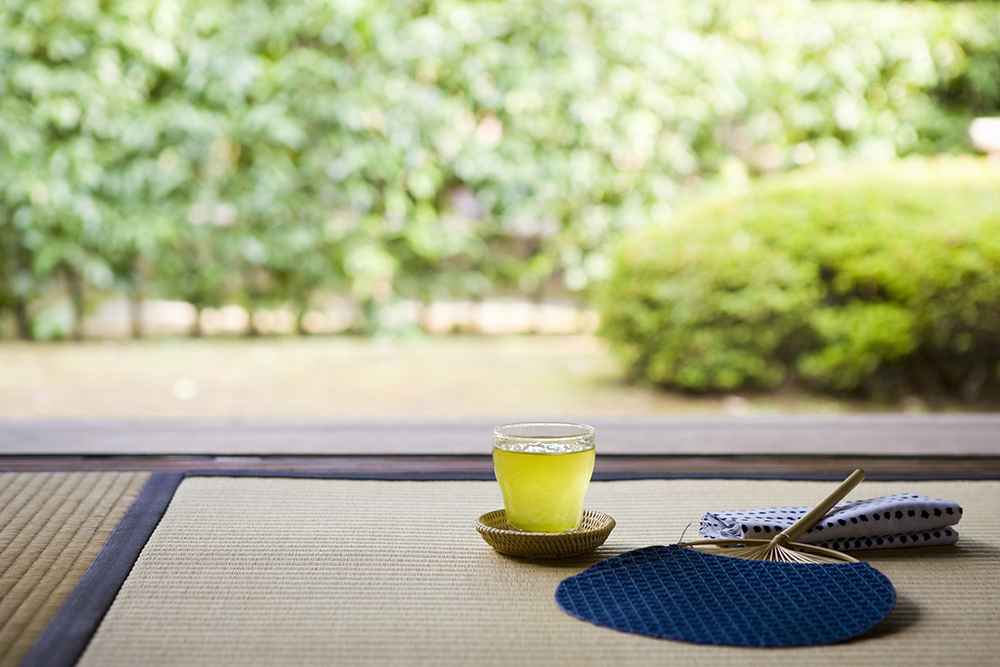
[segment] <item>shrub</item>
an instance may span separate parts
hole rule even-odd
[[[199,307],[236,300],[249,308],[283,302],[304,311],[319,293],[349,294],[371,316],[394,299],[473,298],[506,289],[541,297],[546,289],[580,293],[607,275],[607,241],[647,220],[667,220],[680,194],[715,180],[734,182],[803,165],[971,150],[967,130],[972,117],[1000,114],[1000,9],[995,2],[948,3],[716,0],[692,3],[651,0],[462,0],[335,2],[327,0],[7,0],[0,18],[0,317],[14,316],[24,336],[41,303],[63,288],[71,294],[76,316],[95,293],[187,299]]]
[[[799,379],[824,390],[873,392],[904,383],[923,392],[938,387],[972,396],[1000,378],[1000,172],[981,159],[906,160],[887,167],[837,171],[803,171],[760,181],[749,193],[692,206],[670,224],[647,228],[626,238],[616,254],[613,273],[600,294],[601,332],[624,362],[632,377],[661,385],[699,391],[775,386],[787,379]]]

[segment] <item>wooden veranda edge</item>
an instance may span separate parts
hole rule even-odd
[[[0,456],[0,472],[129,471],[286,471],[335,474],[403,474],[462,473],[487,475],[492,472],[492,460],[488,455],[276,456],[157,456],[153,455],[83,456],[44,455],[40,456]],[[889,456],[769,455],[683,456],[679,455],[606,455],[598,457],[594,476],[640,477],[646,475],[762,475],[834,475],[861,467],[870,475],[969,476],[1000,477],[1000,456],[977,456],[963,457],[933,456],[911,457]]]

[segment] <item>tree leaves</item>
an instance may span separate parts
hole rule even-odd
[[[535,294],[551,289],[586,294],[607,275],[608,243],[626,230],[669,222],[683,199],[706,184],[739,189],[756,177],[809,164],[836,165],[856,159],[883,161],[913,153],[965,150],[970,117],[1000,111],[996,64],[1000,43],[1000,15],[992,5],[902,5],[890,3],[682,2],[647,0],[557,0],[545,3],[370,0],[366,2],[186,0],[8,1],[0,18],[0,238],[6,253],[0,273],[0,307],[10,312],[58,294],[61,266],[73,267],[98,294],[108,291],[106,273],[85,267],[103,265],[114,274],[112,290],[147,291],[204,305],[238,300],[250,306],[287,300],[305,307],[321,292],[350,293],[366,309],[386,300],[477,296],[487,289]],[[381,256],[376,273],[356,268],[358,251]]]

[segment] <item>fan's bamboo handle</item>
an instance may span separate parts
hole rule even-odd
[[[803,516],[791,526],[780,533],[773,540],[782,545],[790,541],[795,541],[810,528],[820,521],[827,513],[865,478],[864,470],[857,469],[826,498]]]

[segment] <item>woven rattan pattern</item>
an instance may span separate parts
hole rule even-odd
[[[580,528],[575,531],[549,534],[523,532],[507,523],[505,510],[498,510],[483,515],[476,522],[476,527],[484,540],[500,553],[511,556],[526,558],[565,558],[579,556],[595,550],[604,543],[614,528],[615,522],[613,518],[600,512],[585,511]]]

